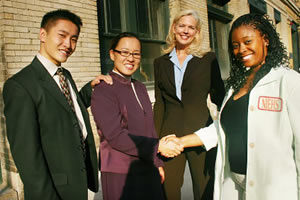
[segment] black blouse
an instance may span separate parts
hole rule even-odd
[[[241,174],[246,174],[247,168],[247,127],[248,113],[249,93],[236,100],[233,100],[233,94],[229,99],[224,108],[221,115],[221,124],[226,136],[228,153],[228,157],[231,170],[233,172]]]

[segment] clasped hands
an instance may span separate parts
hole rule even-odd
[[[158,152],[163,156],[168,158],[172,158],[179,155],[184,149],[184,145],[181,143],[180,138],[176,137],[176,135],[172,134],[174,135],[169,135],[164,137],[160,139],[159,143]]]

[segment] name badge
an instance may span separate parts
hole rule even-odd
[[[258,109],[261,110],[277,112],[281,112],[282,110],[282,99],[278,97],[272,97],[264,96],[260,96],[258,100]]]

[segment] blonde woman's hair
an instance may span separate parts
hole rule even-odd
[[[192,55],[194,56],[203,57],[209,50],[210,49],[204,50],[202,46],[203,39],[203,35],[201,27],[201,21],[197,11],[193,10],[183,10],[176,14],[176,15],[173,19],[171,24],[170,25],[168,34],[166,40],[166,47],[161,51],[164,53],[169,53],[173,50],[176,45],[176,40],[175,35],[173,31],[173,28],[183,16],[193,16],[196,21],[197,21],[196,28],[198,31],[196,34],[194,39],[187,49],[187,53]]]

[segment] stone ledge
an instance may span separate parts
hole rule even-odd
[[[16,191],[11,188],[6,187],[2,188],[4,187],[0,187],[0,199],[3,200],[18,200],[18,196]]]

